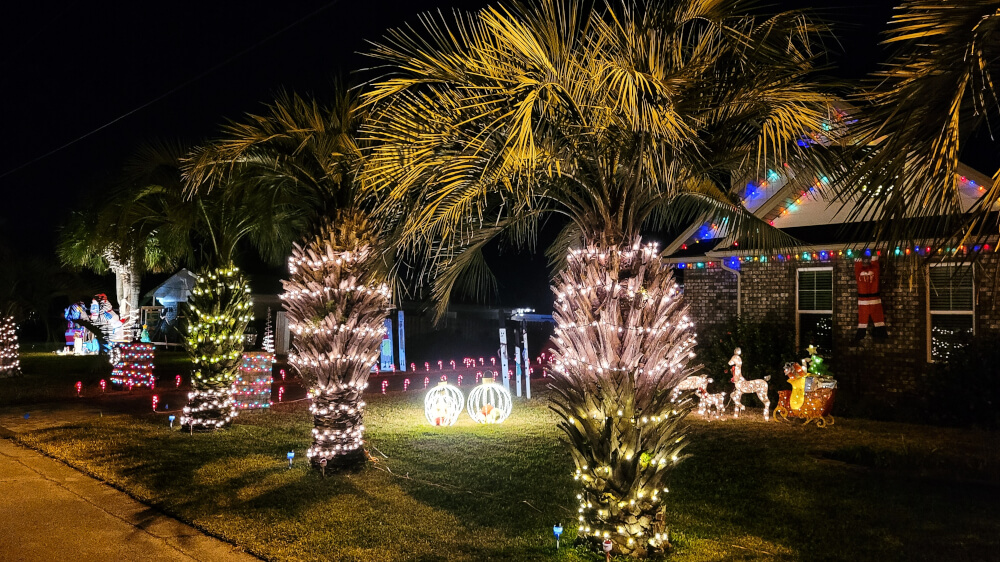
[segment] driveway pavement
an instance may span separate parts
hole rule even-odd
[[[258,560],[229,544],[209,536],[186,524],[167,516],[115,489],[37,452],[0,437],[0,561],[39,561],[68,560],[91,561],[113,560],[158,561],[251,561]]]

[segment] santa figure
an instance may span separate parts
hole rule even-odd
[[[858,330],[854,342],[860,341],[864,336],[870,321],[874,324],[873,337],[877,339],[886,339],[888,335],[885,325],[883,309],[879,291],[879,275],[880,271],[878,259],[878,255],[874,255],[868,262],[860,258],[856,259],[854,267],[858,290]]]

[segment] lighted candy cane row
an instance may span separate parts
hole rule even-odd
[[[425,396],[425,416],[430,425],[449,426],[455,424],[465,404],[468,413],[473,420],[482,424],[500,424],[511,414],[512,399],[508,389],[495,383],[493,377],[483,377],[483,384],[473,389],[469,396],[467,404],[461,391],[457,387],[442,381]]]

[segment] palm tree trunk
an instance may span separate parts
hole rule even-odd
[[[686,443],[683,420],[690,409],[690,400],[672,403],[669,391],[694,370],[687,367],[695,339],[669,269],[660,260],[656,246],[641,247],[638,238],[633,244],[616,247],[594,245],[570,253],[567,269],[560,274],[554,287],[556,331],[552,406],[562,419],[559,425],[568,438],[577,469],[575,477],[581,487],[580,530],[587,541],[596,543],[611,538],[616,552],[640,557],[661,548],[665,540],[664,502],[667,491],[666,478]]]
[[[188,300],[189,316],[188,336],[185,340],[185,348],[193,362],[192,389],[188,396],[189,400],[181,419],[181,425],[190,427],[191,431],[220,429],[228,426],[237,414],[232,394],[232,386],[241,362],[244,330],[252,318],[250,290],[246,280],[234,266],[227,266],[200,274]]]
[[[356,468],[366,462],[363,447],[363,394],[372,366],[376,361],[384,330],[383,323],[389,292],[385,285],[375,286],[364,280],[375,265],[364,222],[345,220],[327,228],[304,248],[296,245],[289,261],[290,279],[283,282],[285,292],[282,297],[294,335],[294,352],[288,359],[310,386],[314,424],[312,445],[307,454],[314,468],[335,470]]]

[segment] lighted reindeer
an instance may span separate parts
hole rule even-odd
[[[725,401],[726,393],[722,392],[714,394],[710,394],[699,391],[699,403],[697,413],[709,419],[720,419],[725,412]]]
[[[677,384],[671,392],[670,398],[673,403],[683,390],[695,390],[700,399],[703,394],[707,393],[707,385],[714,381],[706,375],[696,375],[686,377]]]
[[[734,418],[738,418],[739,412],[746,408],[741,404],[741,399],[744,394],[751,393],[756,394],[764,406],[763,414],[765,422],[769,420],[769,408],[770,404],[768,396],[768,386],[767,382],[771,376],[767,376],[762,379],[750,380],[743,379],[742,370],[741,348],[736,348],[733,355],[728,364],[732,367],[732,375],[731,382],[735,383],[735,388],[731,395],[731,398],[734,404]]]

